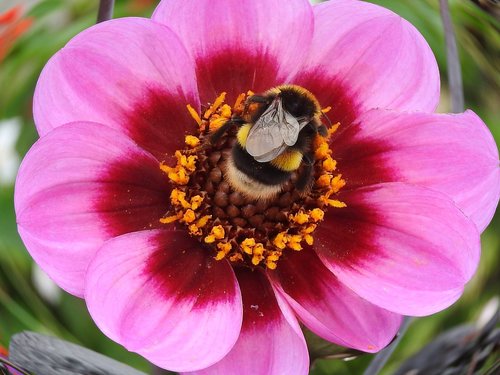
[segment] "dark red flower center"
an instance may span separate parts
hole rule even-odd
[[[233,118],[245,118],[246,98],[254,93],[240,94],[232,107],[224,103],[225,97],[224,93],[208,106],[201,117],[189,104],[188,108],[198,127],[185,138],[186,148],[175,152],[177,163],[174,167],[161,162],[160,167],[167,175],[174,187],[170,196],[171,208],[160,221],[166,225],[175,225],[188,231],[190,235],[196,237],[219,260],[226,258],[236,264],[246,264],[252,267],[259,266],[275,269],[278,261],[287,251],[301,251],[304,244],[313,245],[313,233],[323,219],[325,211],[331,207],[340,208],[346,205],[334,197],[345,184],[341,175],[335,173],[337,163],[333,158],[328,139],[338,128],[338,123],[328,129],[328,136],[316,135],[311,145],[314,156],[310,188],[305,191],[297,189],[295,185],[304,168],[302,164],[291,172],[289,179],[278,187],[278,192],[271,198],[256,198],[241,190],[228,179],[227,165],[239,136],[237,129],[230,129],[214,143],[210,141],[211,134]]]

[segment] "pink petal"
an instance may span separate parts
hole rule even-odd
[[[332,142],[336,157],[339,161],[339,170],[347,180],[349,188],[381,182],[399,181],[411,183],[441,191],[453,199],[460,209],[475,222],[479,230],[483,231],[492,218],[500,196],[500,172],[497,147],[491,133],[479,117],[471,111],[455,115],[414,113],[410,114],[378,110],[374,110],[364,114],[354,125],[339,130]]]
[[[85,298],[89,311],[99,328],[109,337],[127,348],[140,354],[158,366],[175,371],[189,371],[207,367],[219,360],[232,348],[238,337],[242,322],[242,305],[241,294],[231,267],[227,261],[215,261],[201,245],[182,231],[151,230],[127,234],[108,241],[101,249],[89,266],[85,283]]]
[[[290,310],[283,301],[277,300],[269,283],[261,272],[257,270],[253,271],[242,268],[235,271],[240,285],[243,301],[243,323],[241,333],[234,347],[225,358],[211,367],[191,374],[204,375],[221,375],[232,374],[247,375],[262,374],[271,375],[294,374],[308,374],[309,362],[307,347],[297,322]]]
[[[401,322],[401,316],[378,307],[361,298],[341,283],[321,262],[311,248],[307,248],[299,252],[290,252],[281,258],[277,270],[269,272],[274,286],[281,292],[305,325],[316,334],[329,341],[342,345],[369,352],[376,352],[385,347],[393,338],[397,332]]]
[[[397,15],[386,9],[366,2],[349,0],[326,1],[314,7],[315,28],[311,49],[307,52],[308,58],[293,81],[307,88],[316,95],[323,106],[332,106],[332,110],[328,115],[332,121],[347,125],[354,118],[345,115],[351,112],[361,112],[373,108],[390,108],[402,110],[411,110],[434,111],[439,101],[439,71],[434,55],[425,40],[411,24]]]
[[[154,157],[141,149],[132,141],[115,130],[96,123],[72,123],[58,128],[36,142],[23,161],[16,182],[15,200],[18,228],[24,242],[34,259],[61,287],[80,297],[83,292],[83,276],[90,261],[99,247],[108,239],[120,234],[161,225],[158,220],[166,213],[170,188]]]
[[[286,81],[288,76],[298,69],[309,47],[313,31],[313,17],[311,7],[307,0],[287,0],[286,4],[279,0],[253,0],[237,1],[215,0],[172,0],[160,2],[152,19],[168,26],[178,34],[196,62],[196,73],[202,103],[212,101],[219,93],[227,91],[229,100],[234,100],[238,94],[250,90],[261,92]]]
[[[94,121],[111,126],[124,132],[141,146],[162,159],[165,153],[172,153],[184,144],[182,134],[194,123],[187,111],[186,103],[199,108],[199,103],[193,63],[179,39],[169,29],[150,20],[138,18],[124,18],[98,24],[79,34],[51,59],[42,72],[36,90],[34,100],[34,116],[38,131],[42,137],[55,127],[74,121]]]
[[[459,298],[465,285],[475,272],[479,259],[480,249],[479,234],[473,222],[466,218],[447,196],[435,191],[401,183],[386,183],[343,193],[339,198],[347,204],[346,208],[329,210],[324,222],[315,233],[316,240],[314,247],[324,264],[336,275],[339,280],[361,297],[385,309],[405,315],[421,316],[434,313],[447,307]]]

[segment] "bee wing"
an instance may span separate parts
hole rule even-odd
[[[297,119],[291,114],[282,108],[281,107],[283,117],[279,125],[280,132],[282,136],[283,141],[289,146],[294,145],[297,141],[300,129],[300,125]]]
[[[296,118],[297,122],[298,120],[299,126],[299,132],[310,122],[311,118],[304,116]]]
[[[280,125],[284,116],[280,98],[274,100],[268,108],[264,112],[255,123],[250,130],[247,138],[245,147],[247,152],[257,160],[265,155],[273,153],[282,148],[284,140],[280,130]]]
[[[274,159],[278,156],[286,149],[287,145],[284,143],[278,148],[274,149],[271,151],[265,154],[258,156],[254,157],[255,160],[259,162],[268,162]]]
[[[286,147],[294,145],[297,141],[300,130],[305,126],[303,118],[297,119],[283,108],[281,98],[276,98],[251,128],[246,143],[246,149],[248,153],[254,157],[257,161],[264,162],[272,160],[284,151]]]

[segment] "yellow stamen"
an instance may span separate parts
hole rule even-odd
[[[329,156],[330,150],[327,143],[325,142],[321,142],[315,151],[315,155],[316,159],[322,160]]]
[[[330,184],[332,192],[335,193],[337,193],[342,188],[345,186],[346,182],[343,178],[342,180],[342,175],[339,174],[332,179]]]
[[[200,229],[206,226],[208,221],[211,217],[211,215],[206,215],[196,220],[198,221],[194,224],[189,225],[188,229],[189,229],[190,234],[199,236],[203,234],[202,230]]]
[[[332,178],[332,176],[328,174],[322,174],[316,181],[316,185],[321,188],[328,187],[330,186]]]
[[[202,202],[203,202],[203,197],[199,196],[201,195],[197,195],[193,197],[192,197],[190,201],[191,207],[192,210],[196,210],[200,207]]]
[[[194,172],[196,169],[196,164],[197,156],[192,155],[187,158],[187,162],[185,166],[190,172]]]
[[[302,250],[302,246],[300,244],[301,240],[302,242],[302,237],[299,235],[291,235],[288,240],[287,247],[297,251]]]
[[[320,221],[323,220],[324,216],[324,211],[318,208],[314,208],[310,213],[311,217],[315,223]]]
[[[272,269],[270,270],[275,270],[277,268],[277,264],[274,262],[270,260],[266,260],[266,264],[267,268]]]
[[[173,189],[170,196],[171,200],[171,202],[175,205],[181,206],[185,209],[191,208],[191,204],[185,199],[186,194],[183,192],[177,189]]]
[[[229,243],[225,243],[219,242],[221,243],[217,243],[217,247],[219,250],[216,255],[215,259],[217,260],[221,260],[222,259],[229,253],[232,248],[232,245]]]
[[[329,137],[337,131],[340,125],[340,122],[335,123],[337,124],[331,125],[333,126],[328,129],[328,137]]]
[[[185,144],[193,148],[197,147],[200,143],[201,142],[199,138],[191,135],[187,135],[185,138]]]
[[[310,246],[313,245],[314,241],[314,239],[312,235],[308,234],[307,233],[304,237],[305,242]]]
[[[323,161],[322,165],[324,170],[325,170],[328,172],[332,172],[336,169],[336,165],[337,163],[331,156],[327,156],[325,160]]]
[[[202,228],[206,226],[208,222],[212,217],[211,215],[206,215],[197,220],[196,226],[199,228]]]
[[[204,242],[207,243],[214,243],[215,241],[215,236],[211,235],[209,235],[205,237]]]
[[[172,168],[163,163],[160,164],[160,169],[167,174],[168,178],[173,182],[178,185],[186,185],[189,181],[189,176],[188,176],[184,167],[178,165],[176,168]]]
[[[253,254],[258,256],[263,255],[265,249],[262,243],[257,243],[254,247],[252,252]]]
[[[224,103],[226,94],[226,92],[222,92],[216,99],[212,105],[210,107],[204,114],[204,119],[209,119],[212,114],[214,114],[219,107],[220,106]]]
[[[343,202],[338,200],[337,200],[328,199],[327,202],[331,207],[339,208],[343,208],[348,206]]]
[[[167,174],[173,171],[175,171],[175,168],[173,168],[167,165],[163,162],[160,163],[160,168],[163,172]]]
[[[256,244],[255,239],[253,238],[246,238],[240,245],[243,251],[248,254],[251,255],[253,249]]]
[[[271,252],[271,255],[267,256],[266,260],[274,262],[278,260],[279,260],[280,256],[278,252]]]
[[[189,224],[195,221],[196,219],[196,217],[194,211],[190,209],[187,209],[184,214],[183,217],[183,221]]]
[[[180,205],[181,200],[185,200],[185,193],[181,191],[178,189],[174,188],[171,192],[170,196],[171,202],[175,205]]]
[[[328,106],[324,108],[320,111],[325,114],[329,112],[332,108],[331,106]]]
[[[187,184],[189,181],[189,177],[186,172],[184,168],[180,168],[178,172],[176,173],[169,173],[168,176],[172,181],[180,185],[187,185]]]
[[[232,110],[230,106],[226,104],[224,104],[220,109],[220,115],[224,118],[228,119],[231,118],[232,114]]]
[[[243,261],[243,257],[241,253],[233,253],[229,258],[230,261],[233,262],[239,262]]]
[[[181,219],[182,218],[182,214],[181,212],[179,216],[179,214],[166,217],[159,219],[160,223],[165,224],[169,224]]]
[[[253,256],[251,261],[253,265],[257,266],[264,258],[264,257],[260,255],[261,256]]]
[[[281,255],[281,253],[276,251],[273,251],[269,253],[269,254],[266,258],[265,264],[267,268],[268,268],[272,270],[276,269],[277,265],[276,263],[279,259]]]
[[[243,111],[243,103],[246,97],[247,96],[243,93],[241,93],[237,98],[233,107],[235,110],[239,111]]]
[[[294,215],[290,215],[289,218],[291,221],[301,225],[307,223],[309,219],[309,215],[308,215],[303,212],[300,212]]]
[[[223,239],[225,236],[225,231],[222,225],[218,225],[214,227],[213,227],[209,235],[205,237],[204,241],[207,243],[211,243],[215,242],[215,240]]]
[[[274,237],[273,243],[277,248],[283,250],[286,246],[286,242],[287,236],[286,232],[279,232],[275,238]]]
[[[188,110],[191,116],[199,126],[202,124],[202,121],[199,115],[195,109],[192,106],[188,104],[187,107]]]
[[[228,121],[228,119],[223,117],[219,117],[215,119],[210,121],[209,126],[209,130],[212,132],[218,129]]]
[[[201,230],[196,224],[192,224],[188,227],[190,235],[198,236],[202,235],[203,232]]]
[[[257,265],[265,258],[264,255],[263,256],[265,250],[262,244],[261,243],[257,243],[254,248],[253,251],[252,264]]]
[[[222,225],[218,225],[213,228],[212,229],[211,233],[218,239],[220,239],[224,238],[225,234],[225,231]]]
[[[196,169],[196,164],[197,156],[193,155],[188,156],[184,155],[179,151],[175,151],[175,155],[178,160],[178,164],[176,168],[181,169],[182,166],[191,172],[194,172]]]
[[[306,228],[302,230],[302,233],[306,234],[310,234],[310,233],[314,232],[315,228],[316,230],[317,225],[315,224],[310,224],[310,225],[306,227]]]

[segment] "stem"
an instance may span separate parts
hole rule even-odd
[[[405,317],[398,333],[397,337],[393,340],[391,344],[377,354],[373,359],[365,371],[363,375],[377,375],[384,366],[396,348],[409,327],[409,325],[413,319],[410,317]]]
[[[445,37],[447,53],[448,75],[449,86],[451,95],[452,112],[456,113],[463,112],[464,108],[464,98],[462,81],[461,70],[455,35],[449,9],[448,0],[440,0],[440,11],[445,33]]]
[[[156,366],[152,365],[151,374],[154,375],[170,375],[175,374],[171,372],[160,368]]]
[[[9,367],[13,368],[18,372],[23,375],[30,375],[32,374],[28,372],[14,364],[8,360],[4,358],[0,358],[0,363],[8,365]]]
[[[113,17],[114,1],[115,0],[100,0],[99,9],[98,11],[97,22],[98,23],[109,20]]]

